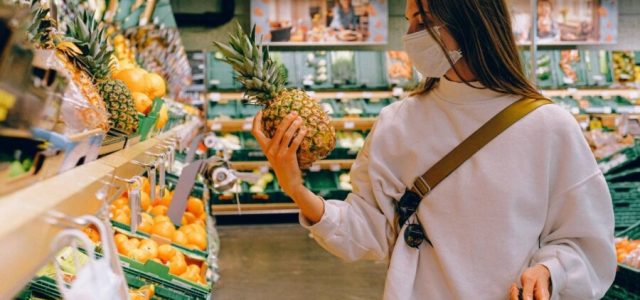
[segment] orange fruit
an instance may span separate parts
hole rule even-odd
[[[189,234],[187,234],[187,237],[189,244],[194,246],[198,249],[203,250],[207,247],[206,235],[198,232],[193,232]]]
[[[153,217],[153,219],[154,223],[167,222],[171,222],[171,220],[168,216],[164,215],[160,215]]]
[[[176,231],[173,236],[172,241],[174,243],[178,245],[186,247],[188,244],[188,239],[187,234],[184,233],[180,231]]]
[[[128,237],[126,235],[119,233],[117,233],[114,237],[114,241],[116,245],[117,246],[118,246],[123,243],[123,242],[128,241]]]
[[[136,238],[131,238],[129,241],[129,242],[134,248],[138,248],[140,245],[140,240]]]
[[[124,224],[129,225],[130,223],[130,216],[127,215],[127,214],[120,212],[112,219],[115,221]]]
[[[199,216],[203,214],[204,210],[204,206],[203,201],[193,197],[190,197],[188,200],[187,207],[187,211],[192,213],[196,216]]]
[[[166,93],[166,89],[165,80],[161,76],[156,73],[148,73],[143,77],[147,84],[147,94],[151,99],[163,97]]]
[[[170,206],[173,194],[172,192],[165,188],[165,192],[164,197],[160,198],[156,198],[154,201],[155,205],[163,205],[167,207],[169,207]],[[159,195],[159,189],[158,187],[157,191],[156,195]]]
[[[202,235],[206,235],[206,231],[204,225],[204,224],[199,223],[203,221],[199,220],[195,220],[197,221],[192,224],[191,224],[194,230],[195,231],[201,233]]]
[[[144,239],[140,244],[139,250],[140,249],[147,251],[150,255],[150,258],[157,258],[158,256],[158,244],[154,241],[150,239]]]
[[[180,277],[193,282],[198,282],[199,280],[199,269],[197,266],[193,265],[189,265],[189,266],[187,269]],[[196,268],[195,269],[191,267],[193,266]]]
[[[151,200],[149,194],[146,192],[142,191],[141,194],[141,207],[143,211],[147,211],[151,204]]]
[[[149,113],[152,107],[153,102],[152,101],[146,94],[138,92],[132,92],[131,96],[134,102],[134,105],[137,111],[146,115],[147,114]]]
[[[150,193],[150,183],[147,177],[142,177],[142,184],[141,191],[148,193],[146,194]]]
[[[162,215],[166,215],[168,210],[168,207],[163,205],[159,205],[155,206],[150,210],[150,214],[156,216]]]
[[[86,226],[88,227],[84,227],[82,230],[89,238],[89,239],[95,243],[99,242],[101,240],[99,232],[92,226]]]
[[[153,223],[143,220],[138,226],[138,231],[143,232],[149,234],[151,234],[153,227]]]
[[[142,222],[146,222],[145,221],[153,224],[154,220],[152,216],[149,214],[145,212],[144,212],[142,213],[141,214],[141,218]]]
[[[151,258],[150,253],[142,249],[132,249],[129,256],[130,257],[141,263],[145,263]]]
[[[116,208],[121,208],[125,206],[128,206],[128,199],[129,198],[121,197],[113,201],[112,205]]]
[[[130,240],[128,240],[123,242],[117,247],[119,253],[125,256],[130,256],[131,251],[135,249],[136,249]]]
[[[152,233],[157,235],[168,239],[172,239],[175,232],[175,228],[173,224],[169,222],[162,222],[154,224],[153,228]]]
[[[130,215],[130,211],[131,211],[129,206],[127,205],[128,206],[123,206],[123,207],[119,209],[119,211],[125,214]]]
[[[166,262],[170,260],[174,257],[176,253],[176,249],[171,246],[172,245],[167,244],[163,244],[158,247],[158,256],[162,261]]]
[[[138,92],[139,93],[146,93],[147,89],[148,89],[147,84],[145,80],[146,71],[140,68],[129,69],[123,70],[112,75],[113,79],[122,80],[127,86],[132,93]]]
[[[190,225],[184,225],[179,228],[178,231],[185,232],[183,233],[188,234],[194,231],[193,225],[192,227],[190,223]]]
[[[192,223],[196,220],[196,216],[192,213],[190,212],[185,212],[183,216],[182,225],[187,225]]]
[[[174,259],[171,259],[168,264],[169,268],[169,273],[178,276],[184,273],[187,269],[187,265],[184,259],[176,259],[174,256]]]
[[[205,221],[207,217],[207,215],[208,214],[204,213],[197,218],[200,220]]]
[[[161,129],[164,128],[164,127],[168,121],[169,117],[167,105],[165,104],[164,103],[161,107],[159,113],[158,111],[158,115],[156,123],[156,127],[157,129]]]

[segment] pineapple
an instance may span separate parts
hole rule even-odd
[[[331,124],[328,116],[317,102],[302,90],[284,88],[287,79],[282,70],[282,65],[271,59],[267,48],[260,44],[256,43],[255,25],[250,35],[246,35],[238,22],[235,33],[230,35],[229,46],[214,41],[215,45],[224,56],[222,60],[231,65],[238,74],[237,79],[246,88],[245,95],[253,104],[262,105],[263,109],[262,127],[267,137],[272,138],[280,122],[292,111],[296,111],[302,119],[307,130],[307,134],[298,151],[298,162],[300,167],[304,169],[310,167],[314,162],[327,156],[335,147],[336,140],[335,131]]]
[[[130,91],[122,81],[110,79],[113,63],[113,51],[109,49],[107,42],[106,29],[100,27],[98,21],[89,13],[83,10],[69,25],[68,35],[74,43],[68,42],[59,44],[57,49],[67,69],[71,70],[74,81],[79,85],[84,96],[93,104],[106,108],[110,115],[109,120],[109,126],[129,134],[136,131],[138,124],[138,118]]]

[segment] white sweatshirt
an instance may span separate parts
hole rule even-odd
[[[345,201],[328,200],[321,221],[313,225],[301,217],[301,223],[312,232],[319,244],[335,255],[347,261],[365,259],[390,261],[383,299],[508,299],[511,283],[520,283],[520,276],[526,268],[542,263],[550,270],[553,288],[552,299],[600,299],[613,281],[617,269],[613,237],[614,222],[611,198],[605,181],[575,119],[556,104],[543,106],[508,129],[466,162],[422,200],[418,212],[418,217],[434,247],[423,243],[418,250],[408,247],[403,239],[404,226],[398,237],[393,233],[394,202],[401,197],[414,180],[492,117],[519,98],[469,86],[443,79],[436,89],[424,96],[412,97],[393,104],[384,109],[351,170],[351,179],[354,190]]]

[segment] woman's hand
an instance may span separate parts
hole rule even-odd
[[[544,265],[538,264],[536,266],[526,269],[521,276],[521,282],[523,287],[522,298],[524,300],[550,300],[550,272]],[[511,286],[510,297],[511,300],[519,300],[519,291],[515,283]]]
[[[303,123],[300,117],[294,112],[291,113],[282,120],[274,135],[271,139],[266,136],[262,129],[262,111],[255,116],[253,123],[253,129],[252,133],[259,143],[278,179],[280,185],[284,192],[292,197],[305,187],[302,177],[302,173],[299,167],[297,159],[297,151],[306,134],[307,129],[303,127]]]

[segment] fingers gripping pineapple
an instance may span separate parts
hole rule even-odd
[[[303,90],[285,89],[286,77],[282,70],[283,66],[271,59],[267,48],[256,42],[255,25],[250,35],[245,34],[241,26],[238,23],[236,31],[230,35],[229,46],[214,41],[215,45],[224,56],[224,61],[232,66],[234,70],[238,73],[237,80],[242,83],[246,90],[245,94],[249,100],[258,105],[264,106],[262,113],[262,128],[267,137],[272,138],[283,119],[291,112],[295,111],[302,120],[307,133],[300,146],[297,155],[300,168],[308,168],[316,161],[325,157],[334,149],[336,141],[335,130],[332,126],[328,117],[316,100],[312,98]]]

